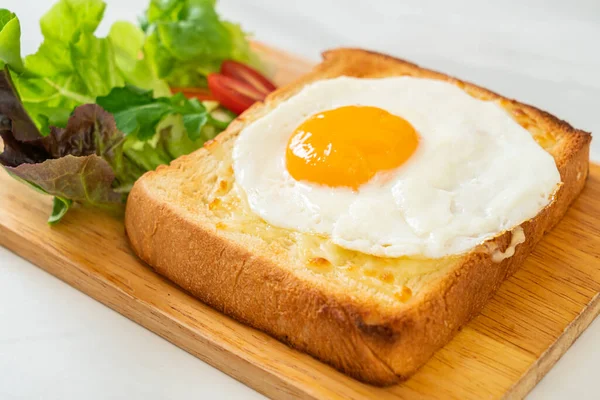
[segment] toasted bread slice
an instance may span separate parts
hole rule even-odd
[[[456,333],[458,329],[479,312],[501,283],[515,271],[546,232],[559,221],[584,185],[588,171],[588,155],[591,136],[540,110],[503,97],[476,86],[386,55],[355,49],[339,49],[324,53],[324,62],[294,83],[280,89],[244,113],[224,132],[204,148],[145,175],[137,181],[129,197],[126,214],[126,228],[134,251],[158,272],[213,307],[322,360],[357,379],[377,385],[391,384],[411,375]],[[383,77],[405,75],[443,80],[458,86],[476,98],[496,102],[533,135],[537,142],[554,157],[563,182],[553,201],[534,218],[525,222],[517,230],[525,233],[525,241],[516,247],[513,255],[500,261],[494,254],[509,248],[514,230],[500,235],[463,255],[434,260],[402,258],[384,259],[340,248],[323,236],[301,233],[271,226],[252,213],[236,190],[232,167],[232,147],[240,130],[312,82],[343,75],[358,77]]]

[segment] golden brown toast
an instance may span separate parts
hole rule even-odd
[[[126,215],[126,229],[134,251],[158,272],[213,307],[322,360],[360,380],[379,385],[392,384],[411,375],[480,310],[505,279],[514,273],[544,234],[557,223],[583,187],[587,176],[590,134],[573,128],[569,124],[533,107],[508,99],[476,86],[386,55],[355,49],[339,49],[324,53],[324,61],[311,72],[290,85],[281,88],[243,114],[212,142],[199,150],[145,175],[137,181],[128,199]],[[501,234],[465,254],[432,260],[412,258],[385,259],[337,247],[327,237],[270,226],[252,212],[235,187],[231,153],[236,137],[243,128],[312,82],[341,75],[370,78],[406,75],[444,80],[453,83],[478,99],[497,102],[554,157],[563,183],[552,202],[535,217],[514,230]],[[514,255],[499,262],[492,261],[493,256],[509,247],[514,232],[522,230],[526,240],[516,247]]]

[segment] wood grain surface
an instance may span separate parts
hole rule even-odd
[[[600,166],[592,165],[589,180],[583,193],[557,227],[545,237],[520,270],[504,284],[478,317],[471,321],[448,345],[438,352],[413,378],[397,386],[378,388],[360,383],[258,331],[245,326],[219,313],[193,298],[158,275],[138,260],[129,248],[120,217],[74,207],[59,225],[51,227],[45,223],[51,208],[51,199],[32,190],[0,171],[0,244],[37,265],[71,285],[203,360],[262,393],[273,398],[339,398],[350,399],[373,398],[523,398],[600,312],[600,201]],[[306,61],[257,45],[267,58],[277,83],[284,83],[311,68]]]

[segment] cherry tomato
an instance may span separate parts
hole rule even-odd
[[[170,89],[172,93],[183,93],[185,97],[191,99],[195,98],[201,101],[216,101],[215,97],[211,94],[209,90],[204,88],[184,88],[174,87]]]
[[[222,63],[220,71],[222,75],[229,77],[247,84],[253,87],[264,94],[265,96],[276,89],[275,85],[257,71],[246,65],[232,60],[227,60]]]
[[[241,113],[251,106],[254,102],[264,100],[265,97],[276,88],[268,79],[252,68],[236,61],[228,60],[222,63],[220,73],[213,73],[208,75],[208,90],[201,88],[171,88],[173,93],[182,93],[188,98],[196,98],[200,100],[215,100],[219,102],[226,108],[237,114]]]
[[[210,91],[216,100],[220,102],[223,106],[239,115],[257,101],[263,100],[267,95],[248,84],[224,75],[215,73],[210,73],[207,78]]]

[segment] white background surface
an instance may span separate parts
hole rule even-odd
[[[317,60],[320,50],[338,46],[358,46],[384,51],[483,85],[508,96],[533,104],[562,118],[579,128],[600,133],[600,0],[545,1],[505,0],[492,5],[485,1],[425,1],[305,0],[296,2],[279,0],[222,0],[218,8],[229,19],[240,22],[260,40]],[[259,394],[63,283],[0,247],[0,399],[126,399],[261,398]],[[597,374],[600,357],[600,322],[595,321],[530,395],[531,399],[600,398],[600,385]],[[52,0],[0,0],[0,5],[16,12],[21,19],[25,52],[34,52],[41,39],[37,22]],[[119,19],[134,20],[145,7],[147,0],[108,0],[107,20],[100,29],[105,33],[110,22]],[[600,142],[594,142],[592,158],[600,161]]]

